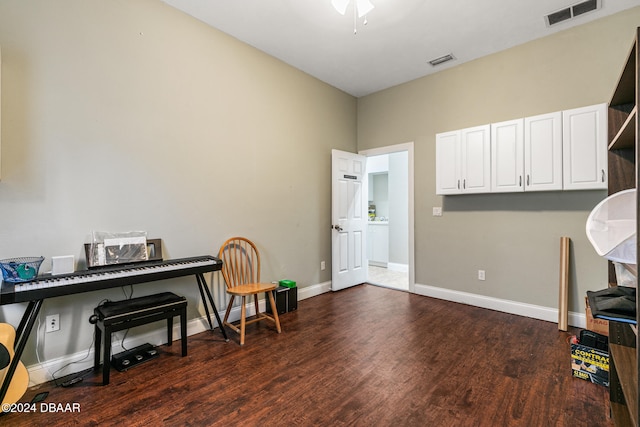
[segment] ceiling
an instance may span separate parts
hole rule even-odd
[[[367,15],[368,25],[363,25],[363,19],[358,19],[354,35],[354,14],[351,4],[343,17],[331,6],[331,0],[161,0],[166,3],[248,44],[356,97],[360,97],[493,53],[578,25],[637,6],[639,0],[601,0],[599,9],[549,27],[544,16],[583,1],[575,0],[370,0],[376,7]],[[427,61],[451,53],[456,59],[434,67]]]

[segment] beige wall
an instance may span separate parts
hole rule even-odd
[[[640,7],[510,49],[460,66],[358,99],[358,149],[362,150],[411,141],[415,141],[415,249],[416,283],[507,300],[553,308],[557,308],[559,272],[559,240],[562,235],[572,238],[570,311],[582,312],[585,291],[606,288],[606,262],[596,255],[585,235],[585,223],[590,210],[606,195],[606,191],[594,191],[454,196],[435,196],[435,133],[594,104],[608,101],[630,49],[635,29],[640,24]],[[433,206],[443,206],[443,217],[432,217]],[[486,269],[486,281],[477,281],[477,269]]]
[[[44,271],[50,268],[50,256],[72,254],[79,259],[92,231],[146,230],[150,238],[163,238],[166,259],[214,253],[226,238],[238,234],[252,238],[263,252],[263,281],[290,278],[303,287],[330,281],[330,269],[320,272],[320,260],[330,261],[330,148],[356,151],[356,99],[193,19],[157,0],[3,0],[0,4],[0,45],[2,49],[2,179],[0,183],[0,257],[45,255]],[[48,360],[88,349],[93,332],[87,320],[93,309],[102,299],[124,299],[123,291],[117,289],[46,300],[41,315],[61,313],[61,333],[41,334],[40,359]],[[188,297],[190,319],[203,314],[193,277],[161,283],[135,286],[134,297],[169,288]],[[21,306],[0,306],[0,320],[18,324]],[[35,332],[22,360],[27,364],[35,363]]]

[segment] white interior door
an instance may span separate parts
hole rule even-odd
[[[367,189],[366,156],[332,149],[332,290],[336,291],[365,282],[367,278],[366,240],[367,234]]]

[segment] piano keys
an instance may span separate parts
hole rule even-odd
[[[107,267],[96,270],[86,270],[64,275],[52,276],[44,275],[33,281],[24,283],[9,283],[3,282],[0,292],[0,305],[37,300],[97,290],[130,285],[221,270],[222,260],[212,256],[200,256],[158,262]]]

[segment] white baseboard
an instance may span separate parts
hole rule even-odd
[[[27,367],[31,386],[53,380],[51,373],[61,370],[55,374],[57,378],[93,367],[94,353],[93,343],[90,349],[57,358],[44,361]],[[125,347],[129,349],[147,343],[157,346],[165,344],[167,336],[166,323],[158,323],[159,328],[149,332],[137,335],[129,333],[125,342]],[[330,291],[331,281],[298,289],[298,301],[322,294]],[[209,324],[205,315],[188,321],[187,328],[187,337],[209,330]],[[112,355],[125,350],[122,346],[121,338],[125,331],[114,333],[112,345]],[[233,322],[240,319],[241,308],[237,306],[232,309],[228,319]],[[179,341],[180,333],[179,322],[174,322],[173,338]],[[247,315],[255,315],[255,310],[252,301],[246,305]],[[265,299],[259,301],[260,311],[266,310]],[[212,312],[211,316],[215,327],[219,326]],[[220,335],[216,338],[223,338],[219,330],[212,333]],[[219,317],[224,318],[225,312],[221,311]],[[173,345],[179,345],[178,341]]]
[[[558,323],[558,309],[491,297],[420,284],[415,284],[414,290],[416,294],[470,305],[523,316],[555,323]],[[584,313],[569,312],[568,317],[568,324],[575,327],[586,328],[586,317]]]
[[[327,281],[322,283],[298,289],[298,300],[302,300],[323,294],[331,291],[331,281]]]

